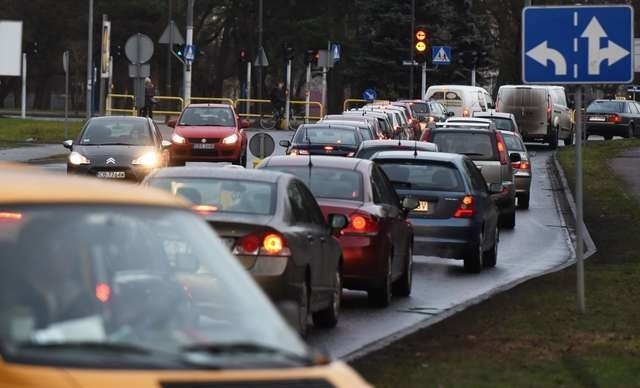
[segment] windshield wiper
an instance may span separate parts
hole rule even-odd
[[[164,352],[132,344],[116,342],[104,342],[82,341],[75,342],[51,342],[47,343],[29,342],[25,342],[17,344],[18,347],[22,349],[36,349],[59,350],[72,350],[76,349],[81,350],[85,350],[133,353],[143,355],[155,355]],[[168,354],[173,355],[177,357],[177,355],[172,353],[165,353]]]
[[[463,154],[461,155],[472,156],[488,156],[482,153],[464,152],[460,154]]]
[[[80,145],[87,146],[85,145],[96,146],[107,146],[114,145],[133,146],[137,146],[138,144],[125,143],[119,142],[115,142],[117,143],[96,143],[82,144]]]
[[[189,345],[180,349],[184,352],[202,352],[210,354],[222,355],[229,354],[266,354],[280,356],[288,360],[305,365],[314,365],[314,360],[309,356],[301,355],[282,349],[258,343],[250,342],[234,342],[230,343],[198,344]]]

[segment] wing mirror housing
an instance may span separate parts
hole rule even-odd
[[[73,146],[73,140],[65,140],[62,144],[64,148],[71,150]]]
[[[245,119],[241,119],[239,122],[239,124],[240,128],[245,129],[243,128],[248,128],[250,127],[250,123],[249,121]]]
[[[177,120],[175,119],[171,119],[167,121],[166,125],[171,128],[175,128],[176,124],[177,124]]]
[[[279,145],[282,147],[287,148],[291,146],[291,141],[289,140],[284,139],[279,141]]]
[[[419,206],[419,202],[416,198],[409,196],[406,197],[402,199],[402,208],[407,212],[415,209]]]

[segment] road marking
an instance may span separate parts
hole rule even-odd
[[[577,27],[578,25],[578,13],[576,12],[574,12],[573,16],[573,21],[574,27]]]
[[[574,38],[573,41],[573,46],[574,52],[578,52],[578,38]]]
[[[578,79],[578,65],[576,64],[574,64],[573,72],[574,74],[574,78]]]

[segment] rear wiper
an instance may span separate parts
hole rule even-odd
[[[278,348],[254,342],[233,342],[231,343],[197,344],[188,345],[180,349],[184,352],[202,352],[210,354],[218,354],[222,355],[227,354],[267,354],[280,356],[292,361],[306,365],[313,365],[314,363],[313,359],[308,356],[304,356]]]
[[[481,153],[475,153],[469,152],[471,153],[460,153],[460,154],[468,156],[486,156],[485,154]]]

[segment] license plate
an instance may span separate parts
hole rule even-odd
[[[124,171],[101,171],[97,172],[97,178],[116,179],[122,179],[126,178],[126,175]]]
[[[419,201],[419,205],[415,210],[415,211],[422,212],[428,212],[429,208],[429,203],[426,201]]]
[[[589,121],[599,122],[603,122],[606,121],[605,117],[599,116],[591,116],[589,119]]]
[[[232,249],[235,243],[235,239],[233,238],[222,238],[222,240],[227,248],[230,249]]]
[[[197,149],[201,150],[205,149],[210,150],[215,148],[215,144],[211,143],[196,143],[192,145],[193,149]]]

